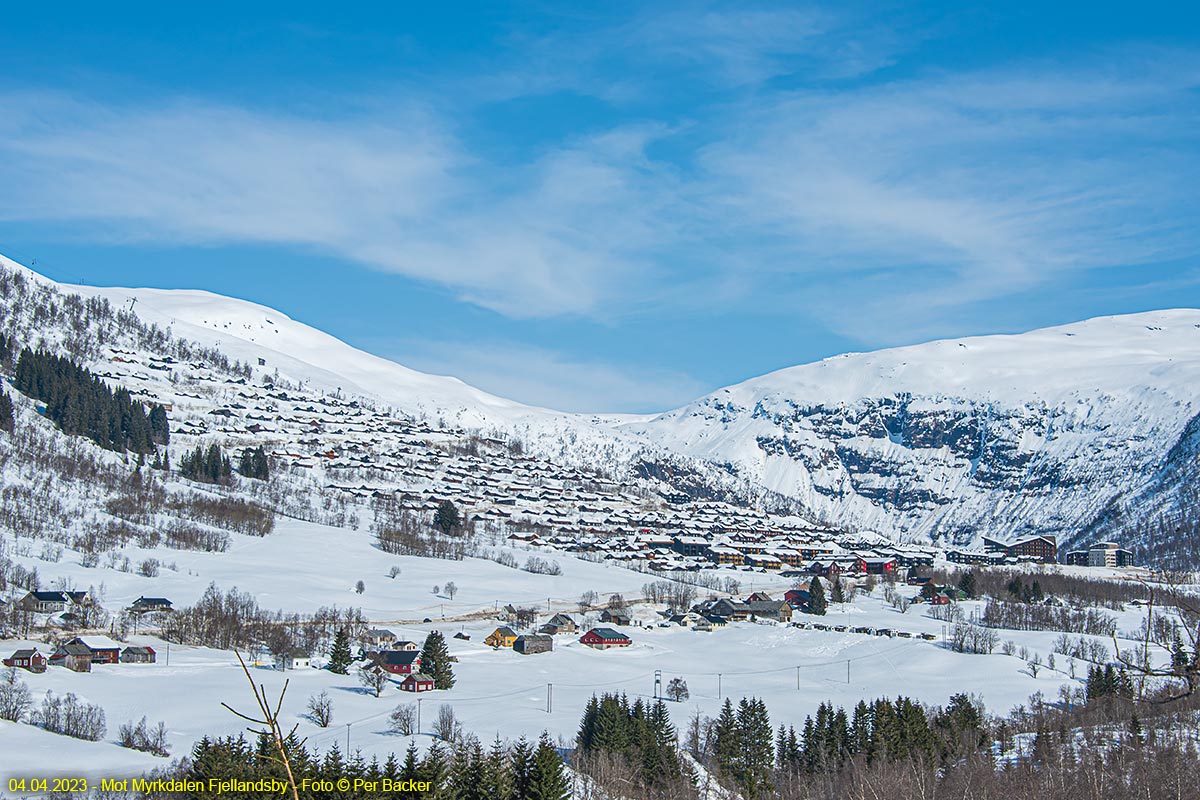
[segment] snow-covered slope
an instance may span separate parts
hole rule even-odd
[[[714,392],[682,408],[624,428],[659,444],[697,457],[730,462],[772,490],[797,498],[826,520],[912,538],[939,537],[965,542],[977,536],[1039,531],[1069,536],[1086,525],[1116,495],[1152,481],[1195,414],[1200,383],[1200,310],[1168,310],[1104,318],[1017,335],[966,338],[863,354],[850,354],[780,371]]]
[[[441,428],[454,428],[516,436],[540,455],[579,464],[610,464],[623,470],[646,444],[614,428],[616,423],[644,419],[635,415],[578,415],[530,406],[492,395],[453,377],[426,374],[355,348],[332,336],[295,320],[277,310],[251,302],[197,290],[136,289],[55,284],[62,292],[106,299],[116,308],[132,309],[145,323],[155,324],[179,337],[218,349],[231,359],[248,364],[256,376],[277,374],[290,381],[323,391],[370,398],[415,418],[429,420]],[[47,284],[51,281],[1,256],[2,264]]]

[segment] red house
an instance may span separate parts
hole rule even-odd
[[[801,609],[806,608],[810,597],[808,589],[790,589],[784,595],[784,601],[794,609]]]
[[[416,673],[419,668],[420,652],[412,650],[385,650],[369,653],[369,658],[385,670],[393,674],[410,675]]]
[[[434,678],[419,672],[408,675],[399,685],[400,690],[410,692],[421,692],[434,690],[435,687]]]
[[[632,640],[627,636],[610,628],[596,628],[581,636],[580,642],[586,645],[598,649],[607,649],[613,647],[625,647],[632,644]]]
[[[91,663],[96,664],[116,664],[120,662],[121,645],[104,637],[87,636],[89,637],[77,637],[69,641],[66,645],[81,645],[87,648],[91,655]]]
[[[5,666],[22,668],[37,673],[45,672],[47,665],[47,657],[35,649],[21,649],[14,652],[12,656],[2,661]]]
[[[856,571],[866,574],[881,575],[895,574],[896,570],[896,558],[877,557],[863,558],[860,557],[856,564]]]

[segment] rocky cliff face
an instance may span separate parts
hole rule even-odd
[[[967,544],[982,535],[1053,533],[1066,539],[1089,528],[1121,498],[1145,500],[1168,482],[1162,471],[1195,461],[1195,451],[1179,445],[1196,411],[1193,398],[1200,383],[1200,312],[1182,310],[1106,318],[1015,336],[981,337],[843,357],[785,370],[723,390],[630,429],[664,446],[701,457],[732,462],[741,474],[802,502],[824,521],[905,538]]]

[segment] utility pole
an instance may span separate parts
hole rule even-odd
[[[553,684],[548,682],[547,687],[547,712],[548,714],[552,713],[552,694]]]
[[[662,673],[661,669],[656,669],[654,673],[654,699],[659,699],[661,694]]]
[[[347,758],[349,758],[350,750],[350,739],[351,723],[346,723],[346,749],[345,753]]]
[[[723,697],[721,689],[721,685],[722,673],[718,673],[718,697],[719,701]]]
[[[418,697],[417,702],[417,734],[419,735],[421,732],[421,705],[422,699]]]
[[[847,659],[846,665],[847,673],[847,684],[850,684],[851,680],[851,660]]]
[[[800,691],[800,666],[796,666],[796,680],[797,690]]]
[[[166,666],[169,666],[170,645],[167,641],[166,646],[165,656]]]

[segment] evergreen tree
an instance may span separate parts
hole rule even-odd
[[[715,759],[719,772],[728,776],[733,776],[741,748],[740,734],[735,713],[731,702],[727,697],[715,722],[713,731],[715,742]]]
[[[977,595],[976,577],[973,571],[967,571],[962,576],[958,585],[959,590],[968,598],[975,598]]]
[[[937,585],[931,581],[927,581],[921,586],[920,595],[924,600],[928,601],[933,599],[939,591]]]
[[[513,792],[512,772],[501,740],[497,737],[487,755],[485,760],[480,783],[483,797],[493,800],[509,800]]]
[[[461,518],[458,510],[452,501],[448,500],[444,500],[439,503],[434,516],[434,526],[439,529],[445,534],[450,535],[461,523]]]
[[[533,750],[525,738],[521,737],[512,748],[510,756],[512,789],[512,800],[527,800],[532,796],[531,792],[533,780]]]
[[[449,795],[442,787],[446,784],[450,767],[449,759],[444,743],[436,740],[430,747],[420,766],[418,780],[428,781],[434,787],[439,787],[439,795]],[[422,798],[427,795],[417,795]]]
[[[427,635],[420,655],[421,671],[432,678],[436,689],[449,689],[453,687],[455,680],[448,650],[444,637],[439,631],[434,630]]]
[[[823,586],[819,577],[814,577],[810,583],[808,608],[809,612],[816,615],[826,615],[827,603]]]
[[[851,754],[866,754],[871,736],[871,726],[870,711],[865,701],[860,700],[855,708],[850,726],[849,749]]]
[[[677,777],[681,771],[677,747],[678,739],[677,733],[670,721],[667,709],[663,701],[659,700],[648,708],[646,718],[647,736],[642,746],[642,758],[645,783],[653,784],[668,778]]]
[[[155,444],[165,446],[169,444],[170,435],[169,422],[165,408],[160,404],[154,404],[151,408],[148,415],[148,421],[152,440]]]
[[[936,715],[934,722],[941,739],[941,753],[944,761],[960,755],[978,750],[984,743],[987,738],[983,730],[983,719],[979,710],[965,694],[960,693],[952,696],[947,706]]]
[[[801,764],[806,772],[815,773],[820,767],[823,750],[823,740],[820,732],[811,716],[806,716],[801,737]]]
[[[576,738],[576,747],[584,752],[592,751],[594,745],[597,718],[599,713],[599,702],[594,693],[587,703]]]
[[[448,788],[451,795],[456,800],[492,800],[492,797],[484,792],[485,757],[479,740],[473,734],[462,744],[455,748],[450,770],[449,784]]]
[[[846,602],[845,592],[840,578],[835,578],[832,583],[832,587],[830,601],[838,604],[842,604]]]
[[[1178,629],[1175,629],[1171,651],[1172,667],[1176,673],[1182,673],[1187,670],[1190,660],[1189,654],[1185,648],[1183,639]]]
[[[836,763],[839,769],[850,756],[850,733],[848,719],[844,708],[839,707],[832,715],[830,725],[830,733],[827,739],[827,753],[832,763]]]
[[[341,628],[336,634],[330,651],[328,668],[331,672],[342,675],[347,675],[353,659],[347,628]]]
[[[629,719],[631,715],[627,706],[615,695],[606,695],[601,698],[597,712],[593,734],[592,749],[608,751],[614,753],[623,754],[627,753],[631,744]]]
[[[264,449],[261,445],[255,448],[244,448],[239,460],[238,471],[242,476],[253,479],[266,480],[269,476],[269,463]]]
[[[772,731],[765,704],[757,698],[743,698],[738,707],[736,720],[741,748],[735,763],[734,775],[748,799],[766,795],[770,789],[769,778],[774,759]]]
[[[5,392],[0,392],[0,430],[4,431],[10,434],[14,432],[15,426],[15,421],[14,406],[11,397]]]
[[[409,785],[413,782],[422,780],[423,771],[415,743],[410,741],[406,752],[404,761],[399,773],[399,779]],[[406,792],[402,792],[397,796],[403,800],[416,800],[425,796],[414,789]]]
[[[193,451],[184,454],[179,463],[180,474],[189,479],[207,483],[222,484],[228,484],[232,471],[231,463],[218,445],[213,444],[206,449],[198,445]]]
[[[1130,737],[1135,744],[1139,745],[1144,743],[1144,729],[1136,713],[1131,716],[1129,724],[1129,729]]]
[[[531,759],[528,800],[567,800],[570,796],[570,782],[566,774],[561,758],[546,732],[543,732]]]

